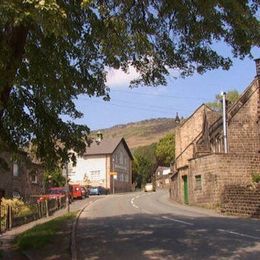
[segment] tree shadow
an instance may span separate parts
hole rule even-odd
[[[77,234],[78,259],[183,259],[260,259],[260,220],[216,217],[185,218],[170,214],[157,215],[145,214],[137,214],[135,215],[123,215],[116,217],[108,217],[91,219],[87,218],[81,218],[78,225]]]

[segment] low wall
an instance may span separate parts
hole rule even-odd
[[[226,185],[223,191],[221,198],[221,212],[227,214],[234,215],[247,216],[251,217],[260,218],[260,186],[256,187],[255,189],[249,186],[230,185]]]

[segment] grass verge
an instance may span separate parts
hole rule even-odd
[[[34,249],[38,249],[51,242],[54,237],[62,228],[64,224],[68,221],[75,219],[77,212],[72,212],[56,218],[43,224],[38,225],[28,230],[21,234],[16,237],[15,242],[16,246],[21,250]]]

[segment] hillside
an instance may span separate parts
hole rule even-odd
[[[175,127],[176,127],[176,123],[174,119],[170,118],[159,118],[157,119],[153,119],[120,125],[105,129],[98,130],[103,133],[103,137],[106,138],[121,136],[125,138],[131,150],[138,147],[149,145],[153,143],[157,142],[168,133],[173,132]]]

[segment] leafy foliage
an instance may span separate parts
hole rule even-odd
[[[170,166],[170,163],[174,160],[175,156],[175,138],[174,134],[170,133],[165,136],[165,137],[161,139],[157,145],[156,144],[155,154],[157,161],[158,165],[163,166]]]
[[[254,173],[253,175],[252,173],[252,178],[253,182],[258,183],[260,183],[260,173]]]
[[[134,67],[140,75],[130,86],[137,86],[142,84],[153,86],[166,84],[165,78],[171,69],[178,69],[182,76],[189,76],[195,72],[202,73],[207,70],[219,68],[228,69],[231,64],[231,60],[220,55],[212,47],[215,41],[223,41],[232,47],[234,56],[244,57],[250,54],[251,46],[259,46],[259,23],[256,17],[258,0],[246,1],[166,1],[137,1],[93,0],[75,1],[53,0],[1,0],[0,5],[0,130],[1,149],[14,152],[20,149],[31,145],[37,157],[51,167],[58,163],[63,164],[69,160],[75,161],[75,155],[69,151],[82,152],[85,148],[84,137],[90,130],[85,126],[77,124],[73,121],[83,115],[75,107],[75,100],[79,95],[102,96],[105,100],[109,99],[109,90],[105,84],[107,67],[118,68],[128,71],[130,66]]]
[[[44,172],[44,179],[45,187],[63,187],[65,185],[66,181],[65,177],[62,174],[62,172],[60,168],[56,168],[53,170],[48,170]]]
[[[155,151],[156,143],[151,145],[137,148],[133,153],[134,157],[133,166],[133,182],[137,184],[135,185],[139,188],[143,187],[147,182],[151,182],[152,181],[152,177],[154,172],[157,167],[157,164],[155,156]]]
[[[236,90],[231,90],[226,93],[226,99],[228,103],[226,104],[229,106],[233,104],[233,103],[237,101],[240,95],[238,91]],[[215,96],[215,101],[211,102],[209,102],[206,104],[214,110],[217,111],[221,111],[222,109],[222,105],[221,100],[222,102],[222,96],[218,94],[218,95]]]

